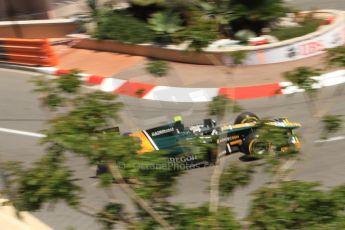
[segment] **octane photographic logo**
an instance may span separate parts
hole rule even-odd
[[[130,164],[122,162],[117,162],[118,167],[123,169],[128,168],[126,169],[135,168],[145,170],[173,170],[171,171],[180,170],[187,170],[195,168],[206,167],[210,165],[209,161],[203,160],[196,162],[194,162],[198,159],[197,157],[193,155],[188,155],[190,156],[186,156],[177,158],[170,157],[172,158],[167,158],[167,159],[166,163],[149,163],[142,161],[135,162]]]

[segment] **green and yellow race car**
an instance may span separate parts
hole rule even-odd
[[[270,142],[270,138],[264,138],[260,135],[259,128],[265,126],[281,130],[284,135],[286,142],[280,146],[275,146],[275,151],[286,152],[292,147],[298,149],[300,148],[300,143],[294,129],[301,127],[300,123],[291,122],[286,118],[280,118],[261,121],[258,116],[250,112],[246,112],[239,114],[232,125],[217,126],[216,122],[211,119],[205,119],[202,124],[185,127],[180,116],[175,117],[173,123],[168,124],[128,134],[140,141],[141,149],[138,153],[143,154],[153,152],[156,150],[164,150],[167,152],[166,156],[169,162],[183,162],[188,165],[193,166],[214,163],[217,154],[228,154],[236,152],[242,152],[248,156],[257,157],[269,151],[272,146]],[[210,147],[204,157],[196,156],[191,148],[181,144],[194,139],[199,139],[202,143],[209,144],[214,144],[209,146],[218,146],[218,148]],[[219,151],[219,146],[224,147]]]

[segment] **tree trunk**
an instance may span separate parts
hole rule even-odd
[[[160,214],[155,211],[144,199],[140,198],[128,184],[124,183],[124,180],[120,171],[115,162],[108,162],[107,165],[111,174],[114,178],[119,184],[118,184],[121,189],[144,210],[158,223],[165,229],[169,230],[173,230],[174,228],[165,220],[160,216]]]
[[[225,163],[225,159],[223,158],[219,158],[217,155],[217,161],[220,162],[216,164],[211,177],[210,184],[210,194],[209,211],[212,212],[217,212],[219,204],[219,187],[220,177],[224,168]]]
[[[217,212],[219,204],[219,191],[220,179],[225,163],[225,159],[223,158],[219,158],[223,155],[222,153],[226,148],[226,141],[218,143],[217,142],[217,146],[218,152],[215,167],[210,180],[210,190],[209,211],[212,212]],[[230,114],[232,106],[227,103],[225,106],[225,110],[224,115],[220,120],[220,117],[217,118],[217,122],[222,125],[222,124],[226,124],[228,119],[230,116]],[[223,65],[223,63],[222,63],[213,56],[212,55],[208,55],[209,60],[214,64],[217,65]],[[233,80],[233,72],[232,74],[228,67],[224,66],[225,67],[224,71],[231,77],[231,80]],[[226,133],[222,134],[222,132],[219,136],[218,140],[225,140],[223,139],[228,137]],[[234,91],[232,95],[236,94],[235,93]],[[235,99],[234,102],[235,104]]]

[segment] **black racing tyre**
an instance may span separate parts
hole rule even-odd
[[[259,157],[268,152],[269,150],[269,143],[265,141],[259,139],[257,134],[253,133],[250,133],[250,134],[246,136],[242,146],[241,145],[241,149],[246,155],[254,157]]]
[[[249,112],[244,112],[240,114],[236,117],[234,124],[240,124],[249,123],[254,121],[258,121],[259,119],[259,118],[256,114]]]

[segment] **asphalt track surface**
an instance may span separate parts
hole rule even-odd
[[[310,181],[320,181],[326,186],[333,186],[345,183],[345,172],[344,168],[345,156],[345,139],[321,143],[314,143],[319,139],[320,127],[318,118],[312,117],[302,93],[293,95],[246,101],[241,101],[241,106],[247,110],[252,111],[262,117],[287,117],[292,121],[301,122],[303,126],[298,132],[302,135],[303,149],[301,159],[293,167],[294,171],[290,178]],[[45,128],[46,114],[39,106],[37,95],[32,92],[34,86],[28,82],[33,73],[0,69],[0,128],[5,128],[31,132],[38,132]],[[165,123],[171,121],[173,116],[182,115],[186,124],[195,124],[201,122],[203,118],[207,117],[207,103],[170,103],[136,99],[127,97],[118,97],[126,105],[121,113],[123,120],[120,126],[122,131],[132,131]],[[208,167],[189,171],[179,179],[173,196],[168,199],[172,202],[183,203],[188,206],[198,205],[208,201],[209,195],[207,188],[213,167]],[[43,154],[43,148],[39,146],[37,137],[0,132],[0,152],[2,161],[13,160],[19,160],[29,164]],[[73,226],[79,229],[100,229],[99,224],[89,217],[75,211],[63,204],[58,204],[53,207],[47,207],[34,214],[55,229],[64,229],[69,226]],[[70,156],[68,164],[72,166],[80,183],[84,190],[84,199],[87,204],[99,207],[108,200],[108,195],[97,188],[97,181],[93,178],[95,169],[85,164],[84,160],[78,157]],[[247,210],[251,192],[269,181],[270,176],[259,170],[253,179],[252,183],[247,187],[236,190],[233,196],[221,200],[222,205],[234,207],[239,217],[243,217]],[[345,114],[345,92],[344,85],[322,89],[317,102],[319,114],[329,113],[334,114]],[[117,187],[113,186],[118,200],[127,204],[128,212],[134,209],[126,197]],[[240,161],[241,153],[237,153],[226,157],[227,162]],[[336,136],[345,136],[345,130],[341,130]],[[228,121],[235,120],[233,115]]]

